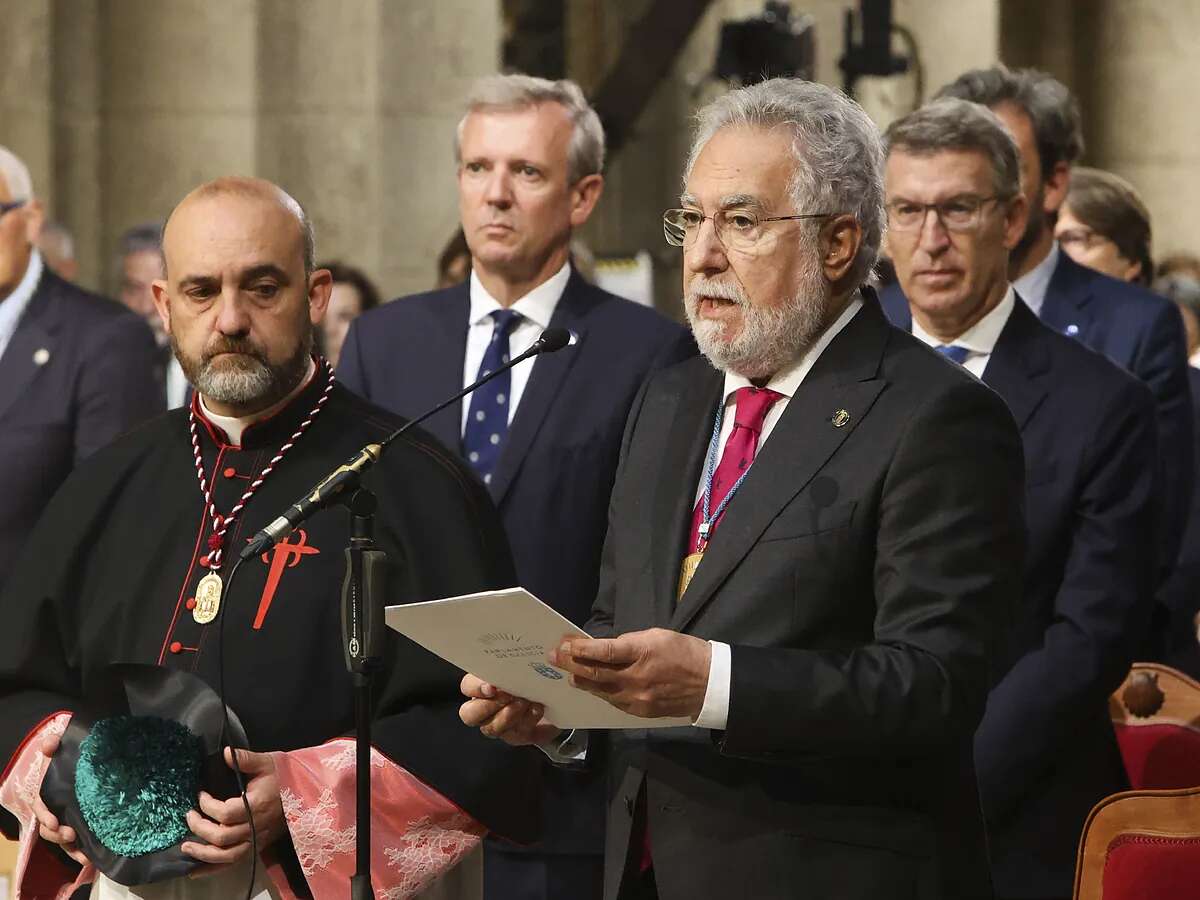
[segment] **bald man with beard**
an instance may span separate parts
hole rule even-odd
[[[327,310],[331,273],[315,268],[312,228],[301,206],[273,183],[228,177],[193,190],[174,211],[165,230],[165,277],[154,284],[155,304],[176,356],[196,391],[190,407],[172,411],[95,455],[68,480],[34,533],[2,600],[7,619],[0,640],[0,756],[7,759],[0,800],[20,821],[29,861],[16,879],[27,893],[93,882],[92,897],[228,897],[243,894],[250,880],[252,826],[260,854],[255,898],[344,896],[353,870],[353,764],[353,690],[340,643],[339,598],[349,526],[343,513],[318,514],[271,552],[246,562],[232,590],[226,582],[237,549],[335,466],[404,422],[339,387],[327,362],[313,355],[313,327]],[[180,848],[211,876],[128,888],[98,876],[72,831],[47,810],[35,792],[68,720],[111,663],[145,663],[190,672],[216,688],[223,640],[224,696],[245,727],[250,749],[238,752],[252,823],[239,796],[223,802],[201,791]],[[373,860],[375,889],[415,891],[472,849],[487,830],[526,841],[536,832],[533,758],[463,728],[456,717],[457,672],[418,647],[389,632],[375,693],[372,779],[376,797],[374,835],[397,853]],[[363,480],[377,496],[376,540],[397,563],[389,592],[390,602],[405,602],[510,585],[513,569],[501,527],[481,485],[463,465],[420,430],[413,428]],[[438,865],[429,865],[410,836],[417,827],[443,850]]]

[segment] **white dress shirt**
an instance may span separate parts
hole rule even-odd
[[[16,287],[7,297],[0,300],[0,357],[2,357],[16,330],[20,320],[33,296],[42,276],[44,265],[40,254],[35,248],[31,254],[25,273]]]
[[[571,274],[570,263],[565,263],[558,272],[512,304],[511,309],[521,314],[521,318],[514,324],[509,333],[510,356],[515,357],[528,350],[548,326]],[[495,325],[490,313],[505,308],[488,293],[473,269],[470,279],[470,300],[469,323],[463,373],[463,387],[473,383],[479,376],[479,369],[493,334]],[[511,424],[534,364],[534,359],[529,359],[510,370],[508,417]],[[461,430],[465,433],[470,407],[470,397],[466,397],[462,403]]]
[[[761,451],[792,397],[826,348],[852,319],[862,306],[862,300],[856,295],[839,317],[797,361],[772,377],[765,387],[783,395],[768,410],[759,439],[757,453]],[[731,670],[731,654],[729,644],[710,640],[712,650],[707,688],[701,712],[694,723],[695,727],[724,730],[728,719]],[[732,412],[736,404],[735,393],[739,388],[752,386],[748,379],[726,371],[724,383],[724,413],[719,440],[718,461],[734,428],[735,418]],[[697,502],[703,494],[707,471],[701,473],[696,495]]]
[[[951,342],[950,345],[964,348],[970,352],[961,365],[978,378],[982,378],[991,354],[997,341],[1015,306],[1015,295],[1014,286],[1010,285],[1001,301],[981,319],[965,332]],[[914,318],[912,324],[912,335],[932,347],[942,346],[943,342],[924,331]]]
[[[1049,253],[1037,266],[1013,282],[1013,286],[1033,312],[1040,318],[1049,285],[1060,258],[1060,250],[1057,242],[1053,242]]]

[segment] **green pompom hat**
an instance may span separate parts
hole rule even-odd
[[[105,847],[121,856],[136,857],[160,850],[184,839],[190,832],[185,815],[198,804],[203,746],[201,739],[181,723],[151,716],[119,716],[98,720],[81,744],[75,779],[75,794],[82,814],[90,830]]]

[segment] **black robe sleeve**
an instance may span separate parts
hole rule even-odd
[[[452,801],[496,834],[523,844],[537,839],[540,822],[539,757],[531,748],[514,749],[463,725],[458,715],[462,672],[389,628],[387,671],[379,679],[373,745]],[[500,519],[482,485],[460,462],[424,435],[404,445],[393,447],[371,480],[380,499],[380,512],[391,524],[389,537],[395,549],[388,548],[395,604],[515,586],[517,582]],[[421,482],[421,504],[413,504],[411,494],[402,497],[392,488],[416,478]]]

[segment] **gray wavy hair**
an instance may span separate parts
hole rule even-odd
[[[799,79],[775,78],[729,92],[696,113],[696,128],[685,171],[685,182],[705,145],[720,129],[734,127],[767,129],[784,128],[791,133],[795,170],[789,188],[797,212],[830,212],[854,214],[863,231],[862,243],[849,273],[855,287],[866,281],[876,261],[880,246],[884,220],[883,151],[878,128],[858,104],[833,88]]]
[[[886,150],[889,157],[896,148],[918,156],[949,150],[979,151],[987,157],[991,165],[995,194],[1006,201],[1020,192],[1019,152],[1013,137],[998,116],[988,108],[977,103],[950,97],[946,97],[931,102],[890,125],[885,135]]]
[[[461,140],[467,117],[473,112],[491,110],[514,111],[549,102],[558,103],[566,110],[574,126],[568,153],[568,180],[572,185],[584,177],[602,172],[605,155],[605,135],[598,115],[587,101],[580,86],[567,78],[555,81],[519,74],[485,76],[474,83],[467,100],[467,111],[459,122],[455,134],[454,150],[456,162],[461,162]]]

